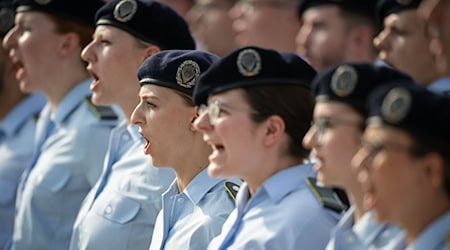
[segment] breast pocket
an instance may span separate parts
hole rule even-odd
[[[53,168],[44,173],[37,173],[35,178],[37,185],[46,189],[53,193],[59,192],[60,191],[67,185],[69,181],[71,176],[71,172],[67,169],[63,168]]]
[[[140,204],[139,202],[115,192],[102,192],[94,203],[93,210],[99,215],[110,221],[121,224],[125,224],[131,221],[135,218],[138,213],[140,209]]]

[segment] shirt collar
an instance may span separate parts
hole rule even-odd
[[[445,241],[446,235],[450,234],[450,211],[448,211],[433,222],[422,232],[417,240],[412,245],[411,249],[434,249],[440,244]]]
[[[442,93],[450,91],[450,77],[443,77],[445,78],[440,78],[435,81],[430,85],[428,87],[429,90],[436,93]]]
[[[45,96],[41,94],[34,94],[27,97],[20,102],[9,112],[5,118],[0,124],[0,129],[5,135],[9,137],[16,133],[21,126],[33,115],[38,113],[46,103]]]
[[[58,106],[55,111],[51,116],[51,120],[56,123],[62,123],[72,112],[86,96],[90,95],[89,85],[92,80],[91,79],[87,79],[76,86],[64,97]]]
[[[218,183],[224,180],[220,179],[216,179],[209,176],[207,172],[207,167],[200,172],[200,173],[196,175],[192,181],[190,182],[186,188],[183,193],[185,193],[188,198],[195,204],[198,204],[199,201]]]

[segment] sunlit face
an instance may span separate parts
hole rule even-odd
[[[443,57],[445,62],[444,61],[445,74],[450,75],[450,12],[450,0],[426,0],[421,3],[420,10],[421,16],[425,17],[428,24],[428,29],[430,36],[439,41],[440,46],[436,49],[431,50],[439,57]]]
[[[349,46],[349,32],[346,26],[347,26],[343,18],[338,7],[331,5],[324,5],[307,9],[303,14],[302,19],[302,25],[298,32],[296,40],[297,48],[297,52],[305,57],[310,64],[318,71],[320,71],[328,67],[338,63],[344,61],[346,57],[347,46]]]
[[[16,72],[15,75],[20,84],[21,90],[25,92],[51,91],[52,86],[48,84],[50,78],[54,76],[58,68],[57,66],[61,61],[61,55],[58,50],[61,48],[64,35],[55,33],[55,25],[48,15],[39,12],[29,11],[27,12],[20,12],[16,14],[15,21],[15,25],[4,38],[3,43],[4,47],[10,50],[9,54]]]
[[[281,52],[295,52],[295,37],[300,25],[295,9],[295,1],[265,0],[241,0],[230,10],[230,14],[233,19],[233,29],[237,32],[236,41],[239,46],[245,46],[250,45],[275,49]]]
[[[379,51],[379,57],[386,63],[412,76],[417,81],[424,84],[429,84],[437,78],[437,74],[433,66],[435,62],[431,53],[428,49],[430,41],[426,36],[426,30],[425,21],[417,15],[417,11],[414,9],[391,14],[384,19],[384,29],[374,40],[374,44]]]
[[[362,131],[363,118],[355,111],[346,105],[336,102],[319,102],[315,104],[314,113],[314,124],[308,131],[303,140],[305,147],[312,149],[312,155],[317,161],[315,168],[318,174],[318,181],[328,186],[347,188],[357,182],[356,174],[351,167],[351,159],[359,148]]]
[[[211,146],[213,151],[209,158],[210,164],[208,168],[208,173],[213,177],[236,177],[245,179],[260,171],[260,160],[263,159],[264,151],[262,139],[265,131],[261,126],[252,121],[250,117],[252,110],[248,103],[245,100],[243,90],[239,89],[234,89],[211,96],[207,99],[209,104],[218,103],[220,108],[216,118],[213,122],[209,120],[207,112],[202,113],[195,123],[195,128],[199,131],[203,133],[203,139]]]
[[[183,98],[172,89],[151,84],[141,86],[139,93],[140,101],[136,107],[131,117],[132,122],[140,127],[140,132],[147,142],[144,149],[144,153],[150,155],[154,166],[164,166],[172,167],[182,165],[186,158],[192,156],[195,152],[192,151],[193,134],[191,125],[196,113],[195,107],[189,106],[183,99]]]
[[[232,28],[232,21],[228,13],[229,9],[233,6],[231,1],[217,0],[199,0],[196,4],[190,11],[188,17],[190,27],[196,38],[200,43],[200,45],[203,49],[219,56],[223,56],[228,53],[237,48],[237,44],[235,42],[235,38],[236,34]]]
[[[362,183],[365,193],[364,200],[366,209],[374,209],[377,221],[384,222],[398,223],[411,218],[410,213],[423,202],[422,197],[426,196],[423,186],[427,182],[423,163],[419,157],[415,157],[411,154],[412,146],[412,141],[410,136],[397,128],[379,127],[368,127],[364,133],[362,147],[354,157],[353,163],[357,170],[358,174],[358,180]]]
[[[132,99],[137,99],[137,94],[140,90],[136,73],[139,67],[147,56],[146,47],[139,44],[135,38],[123,30],[107,25],[99,25],[96,29],[91,42],[82,50],[82,57],[88,64],[87,68],[93,79],[90,88],[93,93],[92,99],[95,104],[100,105],[108,105],[125,103]]]

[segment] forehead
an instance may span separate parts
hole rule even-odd
[[[302,20],[305,22],[321,21],[325,22],[325,21],[342,19],[339,7],[331,4],[327,4],[327,5],[314,6],[314,7],[309,8],[304,12],[302,16]]]
[[[405,132],[400,129],[389,126],[377,125],[370,125],[365,129],[364,133],[363,138],[368,141],[377,142],[391,141],[395,142],[406,143],[411,143],[412,139],[409,135],[409,134]]]
[[[16,23],[26,22],[27,23],[32,22],[33,24],[37,24],[54,25],[54,23],[49,15],[46,14],[42,12],[36,11],[26,11],[24,12],[18,12],[15,16]]]
[[[356,117],[360,117],[360,115],[348,105],[335,101],[322,101],[316,103],[314,109],[314,116],[317,117],[323,116],[332,117],[348,117],[352,116]]]
[[[215,101],[225,101],[229,104],[242,103],[247,103],[244,96],[244,90],[242,89],[232,89],[226,91],[211,95],[208,98],[208,103],[211,103]]]

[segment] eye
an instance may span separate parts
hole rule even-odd
[[[154,109],[158,107],[154,104],[154,103],[146,101],[144,102],[145,104],[146,109]]]

